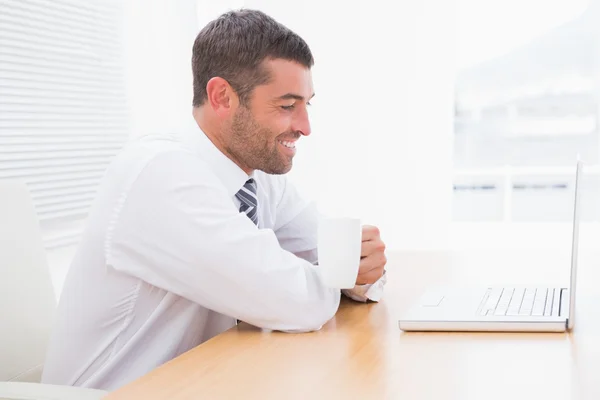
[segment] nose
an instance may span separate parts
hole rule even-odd
[[[309,136],[311,133],[311,128],[308,113],[306,107],[301,107],[295,118],[293,122],[293,126],[292,127],[294,131],[299,133],[304,136]]]

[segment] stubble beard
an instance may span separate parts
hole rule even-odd
[[[292,166],[292,158],[284,156],[279,150],[279,137],[285,134],[275,135],[270,129],[263,127],[258,124],[249,110],[242,105],[235,114],[230,128],[229,137],[229,143],[225,150],[243,167],[252,170],[260,170],[266,173],[275,175],[284,174],[290,171]]]

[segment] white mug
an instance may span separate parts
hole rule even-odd
[[[320,219],[318,227],[318,257],[319,271],[322,277],[324,284],[328,287],[339,289],[352,289],[355,285],[359,269],[362,237],[361,220],[357,218],[335,217]]]

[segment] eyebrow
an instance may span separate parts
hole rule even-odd
[[[281,96],[276,99],[281,100],[287,100],[292,99],[302,101],[304,100],[304,97],[300,95],[292,93],[288,93],[286,94]],[[315,95],[315,93],[313,93],[309,100],[313,98]]]

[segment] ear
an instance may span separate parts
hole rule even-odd
[[[220,116],[226,117],[238,106],[238,96],[230,85],[225,79],[218,77],[213,77],[208,82],[206,87],[207,97],[207,101],[211,108]]]

